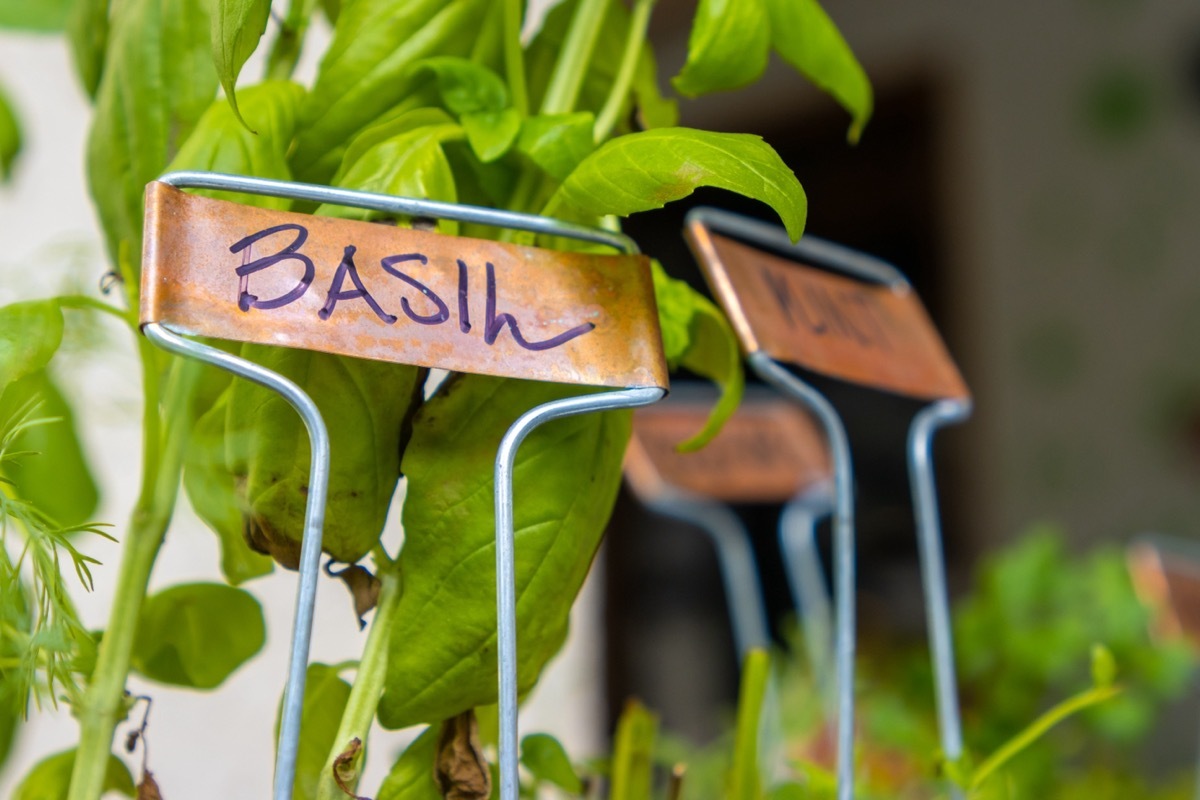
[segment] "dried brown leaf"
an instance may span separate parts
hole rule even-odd
[[[158,785],[153,776],[152,772],[144,769],[142,778],[137,787],[137,800],[162,800],[162,796]]]
[[[363,750],[362,742],[358,737],[354,737],[343,751],[336,757],[332,766],[333,777],[340,790],[355,800],[372,800],[370,798],[357,795],[354,790],[359,776],[358,772]]]
[[[487,800],[491,793],[491,775],[488,763],[482,752],[478,735],[478,728],[473,710],[469,710],[443,722],[437,746],[436,778],[443,797],[447,800]]]
[[[363,616],[376,607],[381,589],[381,581],[365,568],[357,564],[350,565],[340,571],[336,571],[332,568],[333,562],[329,561],[326,566],[326,572],[329,576],[341,579],[352,595],[360,630],[367,626]]]

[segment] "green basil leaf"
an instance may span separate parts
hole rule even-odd
[[[443,796],[434,778],[438,728],[434,726],[427,729],[409,745],[397,760],[384,780],[374,800],[442,800]]]
[[[37,32],[58,32],[64,29],[70,9],[71,0],[0,0],[0,29],[10,29]]]
[[[16,788],[11,800],[60,800],[67,796],[77,750],[71,749],[47,757],[35,765]],[[129,797],[134,797],[136,792],[132,776],[124,763],[114,755],[110,754],[103,784],[103,792],[118,792]]]
[[[168,170],[201,170],[287,180],[292,177],[286,161],[286,154],[294,133],[297,113],[305,91],[299,84],[285,81],[268,81],[242,90],[242,117],[225,101],[218,99],[210,105],[169,166]],[[291,203],[287,199],[235,193],[202,192],[208,195],[266,208],[287,209]]]
[[[334,185],[341,185],[346,172],[358,162],[371,149],[397,136],[422,128],[434,126],[451,126],[455,124],[454,119],[441,108],[417,108],[392,116],[388,116],[373,123],[354,138],[346,149],[339,168],[333,180]]]
[[[13,164],[22,147],[22,135],[18,119],[9,99],[4,91],[0,88],[0,183],[6,182],[11,179]]]
[[[663,97],[658,86],[656,61],[652,49],[648,46],[643,49],[636,66],[632,88],[637,105],[638,121],[643,129],[670,127],[678,126],[679,118],[678,103],[673,99]]]
[[[506,430],[522,413],[539,404],[580,392],[578,387],[458,374],[425,404],[414,420],[414,432],[402,465],[409,482],[403,517],[406,539],[398,561],[406,582],[391,631],[386,688],[379,707],[380,721],[389,728],[442,720],[496,700],[496,632],[493,468],[496,450]],[[559,419],[533,431],[517,453],[514,471],[517,615],[520,632],[518,682],[527,691],[565,639],[570,606],[587,573],[613,505],[620,480],[620,465],[630,433],[630,415],[624,411]]]
[[[109,0],[74,0],[66,25],[66,31],[76,72],[87,95],[94,99],[100,82],[109,32]]]
[[[359,0],[342,8],[330,45],[302,113],[302,129],[291,161],[297,175],[311,180],[310,170],[325,154],[410,94],[426,78],[411,71],[412,64],[435,55],[466,56],[474,38],[471,34],[488,0]]]
[[[559,181],[564,180],[595,148],[593,137],[595,118],[590,112],[579,112],[570,114],[533,116],[525,120],[516,144],[518,150],[549,175]]]
[[[203,689],[215,688],[260,650],[265,642],[265,626],[261,606],[255,598],[243,590],[222,584],[193,583],[173,586],[149,596],[145,601],[140,614],[131,661],[132,668],[148,679],[166,684]]]
[[[89,521],[98,504],[99,493],[78,438],[72,409],[50,376],[42,369],[10,384],[0,394],[0,420],[10,419],[23,407],[32,402],[38,404],[34,416],[47,421],[25,428],[11,442],[11,451],[27,453],[5,475],[17,495],[48,515],[60,526],[69,527]]]
[[[634,699],[627,703],[618,721],[614,741],[610,795],[611,800],[649,800],[652,796],[652,787],[654,760],[653,755],[658,734],[659,718]]]
[[[870,81],[837,27],[816,0],[766,0],[770,16],[772,41],[777,52],[789,63],[820,88],[833,96],[853,117],[848,137],[853,142],[857,141],[873,111],[873,93]]]
[[[20,721],[24,717],[28,675],[24,673],[22,663],[28,656],[28,636],[32,627],[32,599],[21,579],[0,580],[0,622],[7,634],[0,638],[0,656],[9,666],[0,667],[0,768],[4,765],[12,751]],[[7,551],[0,547],[0,573],[11,577],[15,571]]]
[[[191,505],[199,518],[217,534],[220,546],[222,574],[233,586],[273,571],[273,559],[252,550],[245,540],[236,478],[226,465],[226,418],[232,389],[226,389],[191,428],[184,464],[183,485]],[[234,444],[235,449],[244,449],[244,445]]]
[[[715,437],[740,404],[744,391],[744,376],[738,342],[724,315],[711,301],[691,288],[686,282],[674,279],[667,275],[658,262],[654,261],[651,266],[666,359],[670,369],[682,366],[701,376],[711,379],[720,389],[720,398],[700,432],[676,447],[681,452],[691,452],[701,448]]]
[[[63,317],[58,304],[52,300],[17,302],[0,308],[0,392],[4,391],[10,384],[26,376],[45,368],[61,344],[63,333]]]
[[[450,57],[436,57],[422,60],[413,65],[412,72],[417,75],[426,70],[434,75],[443,104],[449,111],[457,116],[478,112],[499,112],[508,106],[508,93],[505,83],[496,73],[484,66],[464,58]]]
[[[723,188],[766,203],[778,213],[793,241],[799,238],[803,230],[807,209],[806,195],[796,177],[770,146],[755,135],[711,132],[685,128],[663,128],[625,135],[607,142],[588,157],[569,175],[547,207],[547,213],[563,211],[587,218],[613,214],[621,216],[662,207],[665,203],[685,197],[701,185]]]
[[[242,355],[296,382],[313,399],[325,419],[331,446],[330,473],[322,549],[339,562],[358,562],[379,540],[400,473],[400,455],[405,444],[411,410],[419,400],[425,372],[415,367],[287,348],[248,345],[242,347]],[[301,418],[279,394],[246,381],[233,381],[226,417],[226,467],[234,475],[247,538],[253,547],[292,569],[298,565],[307,498],[311,453],[308,437]],[[369,287],[368,264],[360,266]]]
[[[245,62],[255,50],[266,28],[271,6],[270,0],[213,0],[214,4],[212,16],[211,36],[212,58],[219,79],[235,117],[253,132],[254,128],[245,121],[238,107],[236,92],[236,81]]]
[[[520,763],[538,780],[549,782],[572,794],[583,794],[585,787],[575,770],[561,743],[552,736],[545,734],[533,734],[524,737],[521,741]]]
[[[213,99],[218,83],[210,52],[208,0],[125,0],[114,10],[110,42],[97,96],[96,111],[87,144],[87,167],[90,190],[104,228],[112,260],[136,274],[138,268],[136,256],[141,247],[142,203],[145,184],[157,177],[169,163]]]
[[[771,31],[765,0],[700,0],[689,37],[687,61],[679,74],[672,79],[672,84],[681,94],[692,97],[711,92],[738,88],[757,81],[766,68],[771,46]]]
[[[370,148],[338,179],[338,184],[346,188],[410,197],[456,202],[457,196],[454,175],[441,144],[464,137],[463,129],[455,123],[422,127],[399,134]],[[329,204],[320,206],[316,213],[352,219],[377,219],[387,216],[379,212]],[[438,222],[438,230],[451,235],[458,230],[454,222],[442,220]]]
[[[464,114],[461,118],[462,126],[471,147],[482,163],[489,163],[503,156],[513,144],[521,128],[521,115],[514,109],[509,108],[498,111],[475,112]]]
[[[351,692],[351,685],[341,678],[336,667],[312,662],[307,668],[296,768],[292,797],[296,800],[314,800],[318,795],[318,784],[323,774],[345,708]],[[275,725],[275,737],[278,742],[282,705],[282,698]]]

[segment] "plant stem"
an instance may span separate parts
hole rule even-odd
[[[317,800],[345,800],[345,796],[333,779],[333,763],[355,737],[365,744],[383,690],[388,654],[388,644],[392,622],[402,596],[400,575],[397,569],[389,568],[380,571],[381,590],[371,627],[342,718],[318,785]]]
[[[574,109],[587,67],[594,49],[608,5],[609,0],[581,0],[574,14],[541,107],[541,114],[555,114],[568,113]]]
[[[636,0],[632,13],[624,50],[615,80],[605,103],[596,120],[594,128],[594,141],[597,145],[607,138],[615,125],[626,96],[629,90],[645,42],[650,16],[655,0]]]
[[[313,8],[315,0],[292,0],[268,55],[265,76],[266,80],[286,80],[290,78],[297,64]]]
[[[1067,699],[1053,707],[1002,746],[978,767],[971,776],[969,789],[974,792],[993,774],[1023,750],[1043,735],[1054,726],[1068,717],[1097,704],[1107,701],[1121,692],[1121,688],[1114,686],[1103,686],[1086,691]]]
[[[523,5],[522,0],[504,0],[504,49],[506,74],[513,106],[524,118],[528,113],[528,93],[525,74],[522,45],[520,39]]]
[[[188,402],[198,365],[174,363],[160,418],[156,352],[149,343],[139,337],[143,366],[143,389],[145,400],[143,415],[143,482],[125,539],[109,621],[99,647],[95,669],[75,714],[80,722],[80,741],[73,768],[68,800],[98,800],[103,788],[114,730],[122,707],[138,620],[154,563],[170,521],[178,491],[187,431],[190,426]],[[165,418],[167,425],[162,430],[160,420]]]

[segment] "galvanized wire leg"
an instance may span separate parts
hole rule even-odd
[[[519,800],[517,694],[518,690],[515,567],[514,561],[513,474],[516,453],[524,439],[541,424],[559,418],[592,412],[648,405],[660,399],[666,393],[660,388],[640,388],[565,398],[538,406],[525,413],[507,431],[497,451],[495,466],[496,565],[499,681],[499,740],[500,800]]]
[[[749,355],[747,361],[759,376],[811,410],[826,430],[834,468],[835,501],[833,522],[834,546],[835,636],[834,640],[837,700],[837,800],[854,800],[854,742],[855,568],[853,481],[850,448],[843,424],[832,405],[820,394],[770,358],[766,353],[759,351]]]
[[[941,745],[945,758],[952,761],[962,756],[963,746],[951,626],[938,507],[931,450],[932,438],[937,429],[945,425],[965,420],[970,412],[970,404],[955,400],[943,400],[926,407],[915,417],[909,431],[908,452],[909,470],[917,532],[936,693],[936,701]],[[961,798],[961,792],[955,787],[951,789],[951,797]]]
[[[291,800],[295,776],[306,675],[318,578],[329,469],[329,440],[325,424],[315,404],[294,382],[254,363],[201,343],[179,336],[158,323],[148,323],[142,327],[146,337],[161,348],[178,355],[203,361],[277,392],[294,408],[304,421],[311,445],[311,465],[299,570],[299,578],[287,682],[285,689],[276,759],[273,796],[275,800]]]
[[[807,653],[818,691],[825,697],[830,697],[832,616],[828,588],[820,558],[817,540],[817,523],[832,511],[834,489],[825,482],[801,492],[784,507],[779,520],[779,540],[787,579],[799,617]]]
[[[656,512],[681,520],[698,528],[708,535],[717,552],[739,664],[749,649],[767,647],[770,640],[766,613],[762,597],[761,584],[748,532],[736,514],[725,505],[676,494],[650,504]]]

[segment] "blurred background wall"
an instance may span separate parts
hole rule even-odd
[[[1194,356],[1200,317],[1200,10],[1193,3],[1113,0],[968,5],[931,0],[885,3],[833,0],[824,4],[860,57],[876,89],[876,113],[858,145],[846,143],[847,115],[775,58],[765,80],[751,89],[682,103],[682,124],[762,134],[795,170],[809,196],[808,231],[885,257],[911,277],[975,393],[973,419],[939,435],[936,448],[952,589],[961,594],[977,556],[1013,539],[1034,522],[1056,523],[1077,550],[1153,530],[1193,538],[1200,535],[1200,364]],[[715,560],[707,542],[688,527],[653,518],[628,501],[619,506],[609,549],[609,678],[611,714],[627,693],[640,693],[681,727],[712,736],[724,721],[697,697],[731,697],[736,673]],[[853,442],[859,486],[860,629],[919,637],[924,626],[902,439],[916,404],[816,380],[843,409]],[[704,285],[680,237],[684,207],[633,217],[628,227],[674,274]],[[788,602],[772,543],[777,508],[739,508],[754,533],[776,622],[782,628]],[[656,8],[654,32],[662,75],[672,75],[684,61],[691,3],[665,0]],[[766,208],[716,192],[698,192],[695,200],[769,218]]]

